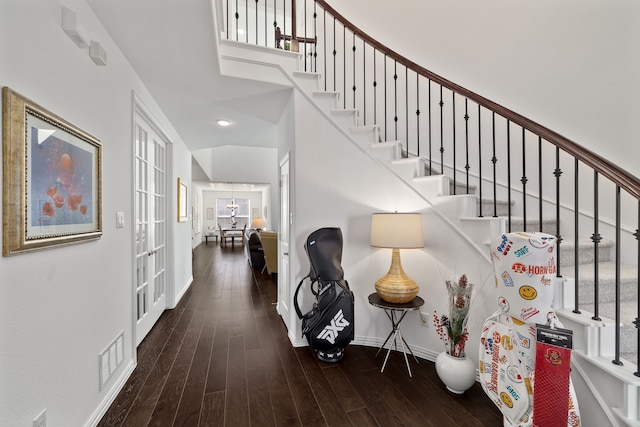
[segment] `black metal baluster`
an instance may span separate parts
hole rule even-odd
[[[469,160],[469,133],[468,126],[469,122],[468,107],[468,98],[465,97],[465,113],[464,117],[465,123],[465,160],[466,190],[466,194],[470,194],[469,183],[469,171],[470,167]]]
[[[574,192],[574,236],[575,241],[574,256],[574,308],[573,312],[577,314],[581,313],[579,306],[579,261],[579,244],[578,240],[579,232],[579,162],[576,157],[574,163],[575,163]]]
[[[352,89],[353,93],[353,107],[355,110],[356,106],[356,50],[355,37],[355,33],[353,33],[353,44],[352,48],[353,54],[353,62],[352,66],[353,70],[353,85]]]
[[[441,168],[440,174],[444,174],[444,141],[443,110],[444,105],[443,98],[443,87],[444,86],[440,85],[440,98],[439,102],[440,110],[440,150],[439,148],[440,154],[440,170]]]
[[[432,149],[432,105],[431,88],[432,84],[431,79],[428,79],[428,141],[429,171],[429,175],[433,174],[432,160],[433,156]]]
[[[258,33],[259,35],[258,27],[259,29],[258,22],[259,16],[258,9],[259,5],[258,4],[259,0],[255,0],[255,44],[258,45]],[[266,0],[265,0],[265,2],[266,4]]]
[[[324,53],[323,58],[323,73],[324,87],[324,91],[327,91],[327,38],[326,33],[327,35],[326,26],[326,14],[327,14],[326,10],[323,10],[323,49]]]
[[[640,368],[640,291],[637,296],[637,308],[636,317],[633,323],[636,329],[637,333],[636,338],[637,336],[636,353],[637,357],[636,362],[636,366]],[[634,235],[637,241],[637,275],[636,279],[637,283],[640,282],[640,200],[638,200],[638,210],[637,217],[638,223],[636,231]],[[637,369],[634,373],[635,376],[640,377],[640,369]]]
[[[249,21],[248,14],[248,0],[245,0],[245,43],[247,43],[248,45],[249,34],[248,19]]]
[[[510,120],[507,120],[507,202],[508,206],[507,225],[507,231],[512,233],[512,223],[511,200],[511,194],[512,190],[511,179],[511,149],[510,126]]]
[[[453,164],[452,169],[453,177],[453,181],[454,195],[457,194],[456,175],[456,115],[455,96],[455,92],[452,92],[452,113],[453,111],[452,118],[452,146]]]
[[[384,140],[386,141],[388,140],[387,135],[387,116],[388,118],[387,109],[387,56],[385,53],[384,58],[384,113],[383,117],[384,135]]]
[[[420,100],[419,77],[420,77],[418,73],[416,73],[416,130],[417,152],[417,156],[420,156],[420,109],[419,98]]]
[[[305,0],[304,3],[304,69],[305,73],[307,71],[308,49],[308,45],[307,41],[308,37],[307,26],[307,1]],[[297,0],[293,0],[291,1],[295,1]]]
[[[274,20],[273,24],[274,30],[274,38],[276,33],[278,28],[277,15],[276,8],[277,2],[278,1],[274,0],[273,7],[273,12]],[[279,44],[279,40],[275,40],[275,48],[280,48]],[[284,47],[285,46],[281,47],[284,48]]]
[[[527,198],[526,187],[528,180],[526,173],[526,148],[525,141],[526,137],[525,133],[525,129],[523,126],[522,131],[522,178],[521,178],[523,197],[523,231],[527,231]]]
[[[408,95],[408,69],[409,68],[405,67],[405,138],[407,141],[407,155],[409,152],[409,134],[408,123],[409,125],[408,110],[409,106],[408,101],[409,96]]]
[[[343,26],[343,93],[342,91],[343,97],[343,109],[346,109],[346,74],[347,70],[346,61],[346,26]]]
[[[317,55],[318,57],[317,48],[317,42],[318,38],[317,33],[317,1],[314,0],[314,11],[313,15],[314,23],[314,33],[313,54],[313,67],[312,72],[317,72]]]
[[[333,23],[333,92],[337,91],[336,80],[337,82],[337,60],[336,55],[337,57],[336,42],[336,19],[334,16]]]
[[[562,240],[560,225],[560,182],[562,171],[560,168],[560,151],[559,147],[556,147],[556,167],[554,171],[554,175],[556,179],[556,230],[557,244],[556,248],[557,260],[561,259],[561,246]],[[561,269],[560,262],[556,261],[557,269],[556,277],[562,277],[561,273]]]
[[[374,97],[373,106],[374,109],[373,114],[373,125],[377,125],[377,77],[376,56],[377,50],[378,49],[374,48],[373,57],[373,73],[374,71],[373,81],[372,86],[373,84],[373,99]]]
[[[591,237],[594,244],[594,313],[593,320],[600,321],[599,314],[599,244],[602,239],[601,235],[599,233],[599,221],[598,196],[599,192],[598,181],[598,172],[594,170],[594,232]]]
[[[365,125],[365,127],[367,123],[366,114],[366,74],[366,44],[364,40],[363,41],[362,45],[363,57],[363,86],[362,84],[363,90],[363,125]]]
[[[394,140],[398,139],[398,115],[397,113],[398,109],[397,81],[398,77],[397,72],[397,61],[394,60],[394,77],[393,75],[394,83]],[[408,145],[407,147],[407,157],[408,155]]]
[[[479,186],[478,184],[479,192],[479,217],[483,217],[482,210],[482,184],[483,180],[482,171],[482,142],[481,144],[482,139],[481,132],[482,132],[481,125],[481,107],[478,103],[478,143],[479,151],[478,149],[479,165],[478,163],[479,169]]]
[[[543,233],[543,200],[542,196],[543,192],[542,190],[543,186],[543,182],[542,178],[543,170],[542,163],[543,165],[542,154],[542,140],[540,136],[538,138],[538,173],[539,195],[538,199],[539,201],[539,231]]]
[[[493,173],[493,217],[497,217],[497,172],[496,141],[496,135],[495,116],[495,112],[492,112],[492,158],[491,158]]]
[[[265,43],[265,47],[269,46],[268,45],[268,35],[267,31],[268,25],[268,2],[269,1],[265,0],[264,5],[264,29],[265,35],[264,39]]]
[[[235,33],[236,37],[235,38],[237,42],[238,40],[238,30],[239,24],[238,19],[239,21],[239,15],[238,0],[236,0],[236,6],[235,17],[236,29]]]
[[[612,363],[619,366],[624,365],[620,360],[620,354],[621,338],[620,334],[621,324],[621,303],[620,274],[621,254],[620,243],[621,232],[620,192],[620,187],[616,185],[616,203],[615,236],[615,259],[616,257],[615,266],[615,346],[615,356]]]

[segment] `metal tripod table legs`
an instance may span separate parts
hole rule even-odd
[[[389,346],[381,370],[383,373],[386,366],[392,347],[398,352],[398,343],[399,343],[403,353],[407,369],[410,377],[412,377],[410,366],[408,360],[407,351],[411,354],[417,363],[420,363],[401,334],[400,326],[401,322],[409,311],[417,310],[424,304],[424,300],[419,297],[415,297],[411,302],[399,304],[387,302],[381,299],[378,294],[374,293],[368,297],[370,304],[375,306],[384,310],[392,325],[392,329],[384,342],[377,352],[376,357],[389,342]],[[393,341],[389,341],[393,336]]]

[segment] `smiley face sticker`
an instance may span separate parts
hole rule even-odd
[[[500,398],[505,405],[509,408],[513,408],[513,402],[510,395],[505,392],[501,392],[500,394]]]
[[[526,285],[525,286],[521,286],[519,289],[519,295],[524,299],[528,301],[534,300],[537,296],[537,291],[534,287]]]

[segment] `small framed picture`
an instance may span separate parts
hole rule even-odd
[[[178,222],[186,222],[188,219],[187,196],[188,189],[186,183],[179,178],[178,179]]]

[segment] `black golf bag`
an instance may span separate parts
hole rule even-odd
[[[324,361],[333,362],[340,360],[344,354],[344,347],[354,339],[354,297],[346,280],[344,280],[341,264],[342,252],[342,234],[340,228],[321,228],[310,234],[304,246],[310,262],[310,273],[302,279],[298,285],[294,295],[294,305],[297,315],[302,321],[302,332],[319,359]],[[310,279],[310,289],[316,299],[311,310],[303,315],[298,304],[298,293],[306,278]]]

